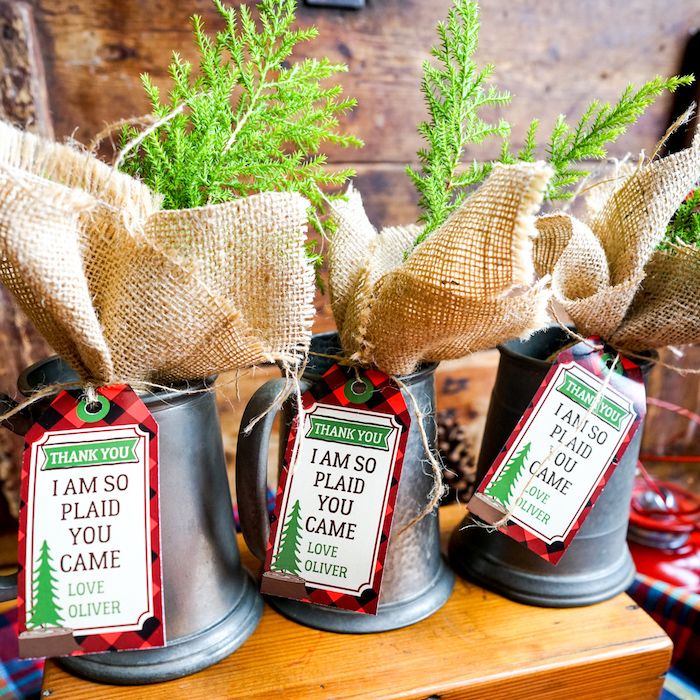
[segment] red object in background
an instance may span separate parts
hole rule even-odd
[[[652,480],[640,464],[643,476],[636,479],[632,499],[628,537],[630,549],[637,569],[640,573],[700,595],[700,498],[674,484]]]

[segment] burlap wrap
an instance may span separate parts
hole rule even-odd
[[[535,262],[538,275],[552,275],[553,298],[562,305],[582,335],[598,335],[623,350],[638,352],[670,345],[700,342],[700,251],[682,244],[667,252],[656,250],[669,222],[679,205],[700,178],[700,136],[696,136],[691,147],[681,152],[634,169],[627,168],[615,187],[606,186],[608,191],[603,202],[596,202],[588,224],[566,214],[554,214],[538,217],[537,224],[540,234],[535,243]]]
[[[160,209],[159,198],[140,182],[75,149],[47,141],[0,123],[0,278],[47,340],[87,381],[98,383],[191,380],[272,360],[296,366],[308,348],[313,313],[314,275],[304,251],[307,201],[296,193],[265,193],[213,206],[175,211]]]
[[[509,165],[497,165],[486,182],[473,193],[446,223],[404,259],[419,230],[416,226],[384,229],[379,235],[366,218],[359,193],[350,191],[348,201],[336,204],[334,214],[339,229],[332,237],[329,249],[330,292],[333,312],[344,350],[360,363],[373,364],[390,375],[410,374],[421,361],[441,361],[491,347],[510,338],[526,335],[545,324],[548,293],[545,284],[533,285],[532,241],[536,233],[535,220],[551,170],[543,163]]]

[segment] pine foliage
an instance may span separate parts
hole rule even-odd
[[[348,69],[345,65],[332,63],[327,59],[305,59],[292,64],[288,60],[297,45],[317,37],[316,27],[294,29],[296,0],[261,0],[257,6],[258,25],[246,5],[231,9],[218,0],[213,1],[226,26],[213,37],[206,34],[200,16],[191,18],[199,54],[199,68],[195,77],[192,65],[174,52],[169,69],[172,86],[167,99],[162,101],[159,89],[145,73],[141,79],[156,119],[161,120],[183,105],[187,106],[147,136],[138,148],[126,156],[121,169],[139,177],[164,197],[164,208],[183,209],[218,203],[262,191],[298,191],[312,202],[311,220],[319,229],[325,201],[320,188],[337,188],[355,173],[350,169],[328,172],[322,147],[332,143],[343,147],[363,145],[359,139],[339,130],[339,117],[356,105],[354,99],[343,98],[340,84],[326,85],[326,80]],[[130,126],[122,133],[122,147],[139,134]]]
[[[571,188],[591,173],[576,164],[586,160],[601,160],[607,156],[607,144],[613,142],[626,132],[627,127],[634,124],[659,95],[666,91],[674,92],[677,88],[693,82],[693,76],[675,76],[667,79],[657,76],[636,90],[630,83],[614,105],[593,100],[574,128],[569,125],[564,115],[560,115],[556,121],[546,149],[547,159],[553,167],[555,173],[545,197],[551,200],[571,199],[574,195]]]
[[[674,244],[683,244],[700,249],[700,186],[690,193],[679,207],[668,226],[660,248],[666,250],[672,250]]]
[[[52,559],[46,539],[42,544],[40,553],[33,579],[33,597],[34,605],[29,612],[28,627],[33,628],[52,626],[60,626],[63,620],[60,614],[62,608],[57,605],[56,598],[57,593],[56,588],[57,579],[54,575],[55,571],[51,565]]]
[[[522,149],[514,153],[509,142],[511,126],[504,118],[495,123],[487,123],[478,115],[481,107],[508,104],[510,95],[488,84],[493,71],[493,65],[478,69],[472,57],[477,47],[479,28],[479,12],[476,0],[455,0],[446,21],[437,25],[440,44],[431,51],[439,66],[424,62],[422,90],[430,119],[420,124],[418,130],[427,142],[427,147],[418,151],[419,171],[408,166],[407,171],[418,191],[424,229],[416,241],[417,245],[439,227],[464,200],[471,189],[487,177],[495,162],[509,163],[535,161],[539,120],[533,119],[528,128]],[[544,196],[548,200],[564,200],[573,198],[575,186],[590,173],[580,163],[607,157],[607,145],[619,138],[664,91],[673,91],[694,81],[692,76],[664,78],[658,76],[636,89],[629,84],[614,104],[592,101],[573,127],[562,114],[557,118],[545,148],[546,158],[555,173]],[[501,153],[497,161],[463,164],[464,153],[468,145],[479,144],[491,137],[501,138]]]
[[[485,164],[474,162],[464,170],[458,169],[467,144],[477,144],[493,136],[507,137],[510,127],[503,119],[491,124],[480,117],[482,108],[506,104],[511,95],[488,84],[494,69],[491,64],[479,69],[472,57],[478,45],[479,21],[479,9],[477,3],[470,0],[456,0],[445,22],[438,23],[437,28],[440,44],[432,48],[431,53],[438,65],[425,60],[421,85],[430,119],[419,124],[418,129],[428,146],[418,151],[420,171],[408,166],[407,172],[420,194],[419,203],[424,212],[421,219],[426,225],[421,240],[435,230],[465,198],[469,187],[483,180],[486,174]]]

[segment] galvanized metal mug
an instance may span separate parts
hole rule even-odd
[[[293,620],[312,627],[336,632],[355,633],[379,632],[411,625],[433,614],[447,601],[454,585],[454,576],[441,558],[438,513],[433,512],[398,536],[398,532],[426,506],[434,482],[421,439],[415,425],[418,420],[411,400],[406,398],[412,424],[408,438],[383,577],[377,615],[368,615],[276,597],[269,597],[270,604]],[[241,429],[237,448],[236,487],[242,532],[250,549],[259,560],[264,561],[269,534],[269,519],[266,506],[268,447],[276,413],[268,411],[247,436]],[[418,404],[430,444],[435,440],[435,415],[434,365],[428,365],[400,379],[409,387]],[[340,347],[336,332],[313,336],[309,363],[302,379],[302,391],[306,390],[326,372],[334,361],[313,354],[338,355]],[[252,397],[242,418],[242,429],[253,419],[269,410],[284,384],[282,379],[267,382]],[[280,464],[295,411],[295,400],[289,399],[283,404],[280,431]]]
[[[159,449],[162,580],[167,647],[155,649],[113,652],[61,658],[60,664],[89,680],[118,684],[137,684],[159,682],[187,675],[212,665],[238,648],[256,628],[262,613],[262,599],[240,562],[215,396],[207,380],[184,387],[159,391],[141,397],[159,425]],[[18,389],[28,397],[41,387],[77,381],[77,376],[59,357],[52,357],[29,367],[19,376]],[[32,404],[29,410],[10,418],[5,425],[22,435],[52,399]],[[5,411],[15,403],[6,396],[0,398],[0,410]],[[14,594],[8,587],[4,595]]]
[[[630,500],[643,429],[642,423],[594,507],[559,563],[555,566],[500,532],[493,532],[477,527],[468,527],[472,520],[467,516],[452,534],[449,544],[449,562],[458,573],[518,602],[548,607],[571,607],[591,604],[613,597],[631,585],[635,570],[626,539]],[[477,484],[481,481],[529,404],[553,363],[545,360],[571,339],[560,327],[551,327],[531,336],[528,340],[508,342],[498,348],[501,355],[497,376],[489,408],[477,469]],[[642,362],[642,370],[645,377],[652,364]]]

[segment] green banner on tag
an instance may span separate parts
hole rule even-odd
[[[617,430],[621,430],[623,421],[630,415],[629,411],[604,395],[599,396],[597,391],[580,379],[569,372],[564,372],[564,383],[556,389],[558,391],[585,408],[590,409],[594,402],[593,414]]]
[[[134,451],[139,438],[124,438],[103,441],[49,446],[43,448],[47,459],[43,469],[58,469],[62,468],[120,464],[136,462],[138,458]]]
[[[306,437],[327,441],[355,445],[384,450],[389,450],[388,439],[394,428],[375,425],[364,424],[338,419],[310,416],[311,426]]]

